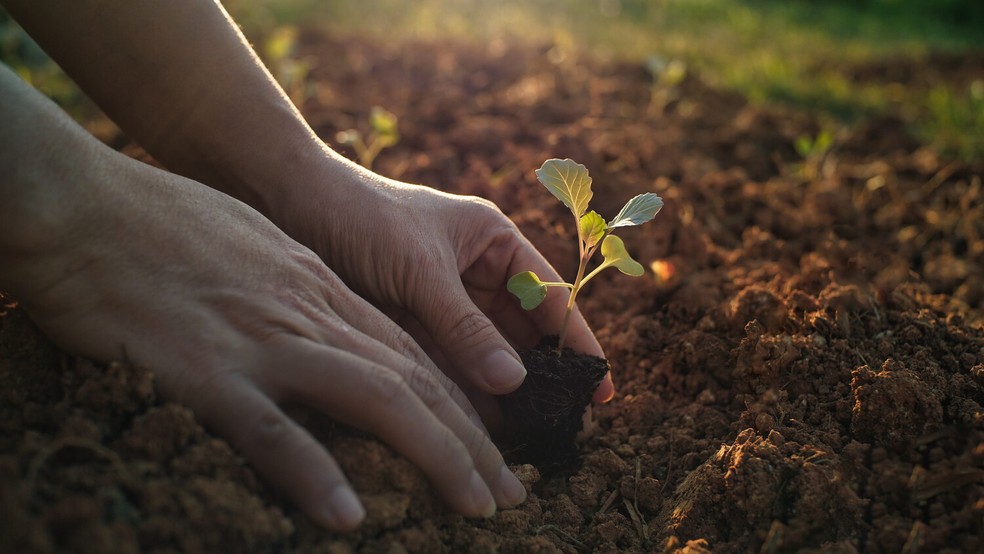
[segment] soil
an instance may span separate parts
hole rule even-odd
[[[507,463],[516,464],[531,464],[544,476],[573,468],[581,459],[576,439],[578,434],[584,430],[583,419],[596,389],[611,368],[605,359],[577,352],[565,346],[558,353],[559,336],[554,335],[542,338],[536,347],[518,352],[528,373],[523,382],[515,391],[498,398],[504,418],[504,429],[496,439]]]
[[[10,298],[0,326],[0,546],[3,552],[812,552],[980,552],[984,550],[984,214],[981,168],[943,159],[911,138],[900,120],[887,116],[840,131],[831,150],[803,161],[795,152],[795,138],[816,135],[821,126],[814,114],[749,105],[738,93],[710,89],[692,73],[671,91],[653,89],[651,76],[639,64],[598,62],[548,47],[435,43],[387,45],[330,39],[313,33],[303,36],[302,54],[315,61],[305,113],[329,143],[339,130],[364,127],[369,108],[377,104],[399,115],[401,143],[379,155],[375,169],[389,176],[492,199],[567,276],[578,258],[565,211],[536,181],[532,172],[548,157],[570,157],[591,169],[598,212],[610,217],[626,197],[647,191],[660,193],[666,204],[653,223],[621,233],[629,252],[655,271],[640,279],[603,273],[578,299],[607,354],[618,390],[612,403],[595,407],[596,429],[580,446],[584,462],[571,473],[544,477],[529,464],[515,467],[532,493],[525,504],[480,522],[448,513],[416,468],[370,437],[329,425],[319,431],[363,498],[369,515],[360,531],[346,535],[321,532],[261,481],[227,443],[203,429],[187,409],[156,397],[150,372],[123,362],[102,366],[60,352],[38,333]],[[862,73],[885,78],[908,73],[868,67]]]

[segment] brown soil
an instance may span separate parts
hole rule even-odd
[[[799,159],[792,144],[798,136],[815,136],[820,126],[812,115],[751,107],[738,95],[709,89],[692,75],[672,91],[657,94],[645,69],[631,64],[600,64],[543,49],[492,44],[483,49],[447,44],[384,45],[336,42],[305,36],[304,53],[317,60],[306,114],[329,143],[337,130],[363,126],[370,106],[381,105],[400,116],[401,143],[380,155],[375,169],[389,176],[489,198],[497,203],[567,276],[577,258],[564,208],[536,183],[532,171],[549,157],[571,157],[591,169],[599,212],[610,217],[629,195],[655,190],[667,202],[654,223],[622,233],[630,253],[660,271],[635,280],[614,272],[598,277],[579,302],[610,359],[619,393],[610,404],[596,408],[597,430],[582,446],[584,465],[569,476],[541,477],[530,465],[516,468],[533,492],[526,504],[483,522],[448,514],[417,470],[374,439],[326,424],[319,430],[369,508],[366,525],[351,535],[323,533],[270,491],[225,443],[201,428],[188,410],[155,397],[149,372],[121,363],[101,367],[55,350],[13,306],[0,322],[0,552],[804,552],[981,552],[984,548],[984,211],[980,169],[946,161],[907,137],[899,120],[881,119],[842,132],[829,154],[809,160]]]

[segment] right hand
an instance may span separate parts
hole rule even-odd
[[[382,309],[416,338],[430,356],[466,393],[491,430],[496,431],[502,420],[496,396],[514,391],[527,375],[516,350],[534,348],[542,336],[559,334],[565,318],[568,294],[554,290],[535,311],[523,310],[505,286],[511,275],[530,269],[549,282],[562,280],[556,271],[494,203],[476,197],[451,194],[427,187],[394,181],[327,154],[305,167],[293,166],[291,175],[281,177],[283,192],[271,206],[271,219],[288,233],[320,255],[358,294]],[[576,350],[604,358],[603,350],[577,309],[571,314],[567,344]],[[598,386],[593,399],[607,402],[615,392],[609,373]]]
[[[401,328],[347,288],[314,253],[294,241],[247,205],[197,183],[106,151],[96,173],[59,187],[62,219],[47,237],[31,236],[32,244],[40,247],[7,263],[0,283],[18,298],[36,324],[64,349],[106,362],[122,356],[153,369],[162,395],[190,406],[203,423],[231,442],[266,480],[285,493],[315,521],[340,531],[358,526],[365,513],[342,472],[326,449],[280,408],[284,403],[298,403],[376,435],[423,470],[451,507],[465,516],[488,517],[499,507],[513,506],[525,500],[525,489],[507,468],[467,399]]]

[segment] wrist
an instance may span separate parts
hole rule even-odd
[[[94,139],[88,140],[66,124],[43,148],[30,152],[15,165],[13,179],[6,182],[7,188],[16,192],[4,198],[0,228],[0,286],[26,302],[50,287],[52,283],[74,271],[85,257],[79,246],[100,223],[98,198],[104,195],[105,182],[99,174],[114,173],[104,147]],[[116,202],[115,207],[125,210]]]
[[[372,213],[377,213],[378,194],[384,187],[385,179],[334,152],[316,137],[317,143],[291,152],[273,165],[281,168],[280,173],[273,174],[256,187],[268,187],[277,193],[269,195],[264,214],[290,236],[316,251],[324,252],[325,234],[334,235],[351,227],[351,218],[366,217],[370,205]]]

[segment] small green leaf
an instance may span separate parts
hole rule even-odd
[[[264,53],[268,61],[275,62],[279,62],[291,56],[296,47],[298,35],[298,28],[291,26],[282,26],[274,29],[264,44]]]
[[[526,310],[531,310],[538,306],[543,300],[547,293],[547,286],[541,282],[537,275],[531,271],[527,271],[515,275],[510,278],[507,283],[507,290],[520,299],[522,308]]]
[[[820,132],[815,139],[813,145],[814,151],[818,154],[826,153],[830,148],[833,142],[833,136],[831,132],[825,129]]]
[[[592,210],[581,217],[579,222],[582,238],[587,248],[594,246],[603,237],[605,232],[608,228],[603,218],[596,212]]]
[[[577,163],[570,159],[548,159],[535,173],[539,181],[556,197],[560,200],[579,218],[586,212],[588,204],[592,196],[591,186],[592,180],[585,166]]]
[[[636,196],[628,201],[612,221],[607,224],[610,229],[621,227],[639,225],[653,219],[656,214],[663,206],[663,200],[657,195],[653,193],[645,193]]]
[[[369,123],[372,128],[378,135],[385,136],[398,136],[398,132],[397,127],[398,123],[397,116],[390,112],[378,106],[371,108],[369,119]]]
[[[801,135],[794,140],[794,147],[797,153],[803,158],[807,158],[813,150],[813,141],[810,137]]]
[[[632,276],[641,276],[644,272],[643,266],[630,257],[625,249],[623,241],[619,238],[613,235],[608,235],[602,244],[601,249],[605,265],[613,265],[625,274]]]
[[[376,137],[380,148],[387,148],[393,146],[399,142],[399,136],[394,134],[383,134]]]

